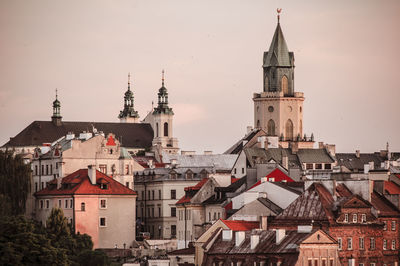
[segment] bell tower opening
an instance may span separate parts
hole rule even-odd
[[[285,126],[285,134],[286,140],[293,140],[294,135],[293,130],[293,122],[289,119],[288,119]]]

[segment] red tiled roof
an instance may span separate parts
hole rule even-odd
[[[387,194],[400,194],[400,186],[399,186],[393,182],[389,181],[384,181],[384,189]]]
[[[231,184],[232,184],[239,180],[240,178],[231,177]]]
[[[196,191],[200,190],[203,185],[208,181],[208,178],[204,178],[194,186],[186,187],[185,187],[185,194],[179,201],[175,203],[177,204],[181,204],[190,202],[191,198],[195,195],[192,193],[190,194],[186,192],[191,191]]]
[[[375,192],[374,191],[371,195],[371,203],[378,211],[379,209],[379,215],[382,216],[394,216],[398,217],[400,213],[395,206],[383,196],[382,196]]]
[[[112,178],[106,175],[101,172],[96,170],[96,185],[91,184],[88,175],[88,169],[80,169],[63,178],[61,182],[61,188],[59,189],[56,188],[57,182],[56,180],[52,180],[45,189],[41,190],[34,194],[38,196],[52,195],[81,194],[85,195],[89,194],[94,195],[109,195],[113,194],[118,195],[136,195],[136,192],[128,188]],[[107,189],[102,189],[98,184],[107,184]]]
[[[251,221],[233,220],[223,220],[221,219],[222,222],[232,230],[235,231],[249,231],[253,229],[259,228],[259,222],[257,221]]]
[[[268,179],[269,181],[269,178],[274,178],[275,180],[275,182],[279,182],[285,180],[289,182],[293,182],[294,180],[281,171],[281,170],[277,168],[271,172],[266,176]]]
[[[132,158],[143,167],[145,168],[149,168],[148,164],[149,160],[151,160],[153,161],[153,165],[157,168],[165,168],[166,163],[161,163],[157,162],[155,158],[151,156],[136,156]]]

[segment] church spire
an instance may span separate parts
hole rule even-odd
[[[165,72],[166,71],[162,70],[162,85],[158,93],[158,106],[155,108],[153,113],[158,113],[173,114],[172,107],[171,109],[168,105],[168,93],[166,88],[165,87]]]
[[[59,100],[58,99],[58,89],[56,89],[56,98],[53,102],[53,111],[52,122],[56,125],[61,125],[61,121],[62,117],[60,111],[60,109],[61,105]]]
[[[121,122],[136,122],[139,117],[138,112],[134,110],[134,97],[133,93],[130,88],[131,83],[130,80],[131,76],[129,72],[128,74],[128,86],[127,90],[124,95],[124,109],[120,112],[119,116],[118,116]]]

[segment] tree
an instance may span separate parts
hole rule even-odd
[[[65,250],[56,248],[51,245],[50,241],[47,237],[42,226],[32,220],[28,220],[22,216],[12,216],[6,217],[2,216],[0,219],[0,265],[68,265],[68,258]]]
[[[78,257],[78,261],[79,265],[86,266],[105,266],[110,265],[110,262],[107,256],[103,251],[99,250],[93,250],[95,251],[90,250],[86,250],[86,251],[81,252]]]
[[[7,215],[17,215],[25,213],[25,207],[26,200],[30,191],[30,182],[31,172],[30,165],[25,163],[20,155],[16,155],[14,156],[12,152],[6,151],[7,152],[0,151],[0,207],[6,206],[6,209],[0,208],[0,215],[4,216]]]

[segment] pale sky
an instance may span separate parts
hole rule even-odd
[[[384,149],[388,140],[391,150],[400,151],[400,114],[399,110],[400,88],[400,1],[343,1],[277,1],[255,0],[250,1],[220,0],[201,1],[181,0],[106,1],[0,0],[0,146],[35,120],[50,120],[55,91],[58,87],[63,121],[90,121],[117,122],[119,112],[123,107],[123,95],[126,90],[128,72],[131,73],[136,108],[143,119],[154,101],[161,83],[161,70],[165,69],[170,104],[175,112],[174,135],[179,139],[181,149],[187,150],[223,152],[246,133],[246,126],[254,124],[252,94],[262,91],[262,53],[268,49],[276,26],[276,7],[282,8],[281,25],[290,51],[295,52],[295,90],[305,93],[303,131],[309,135],[314,132],[315,140],[335,144],[338,152],[370,152]]]

